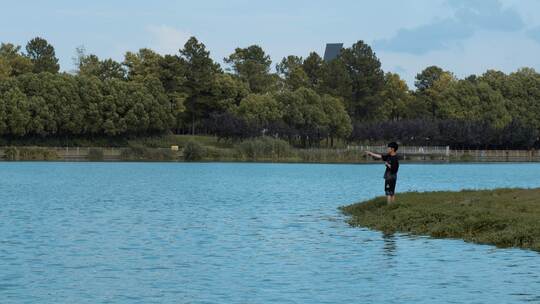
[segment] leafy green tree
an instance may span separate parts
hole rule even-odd
[[[162,132],[172,129],[179,107],[171,108],[170,101],[158,77],[149,76],[145,78],[140,89],[143,93],[145,90],[149,93],[146,97],[147,100],[145,104],[146,108],[145,109],[149,116],[149,132]]]
[[[174,117],[174,131],[178,132],[182,125],[183,116],[186,109],[185,104],[186,101],[189,96],[184,87],[186,80],[187,67],[184,59],[177,55],[164,55],[159,62],[159,78],[167,95],[170,105],[171,112]]]
[[[345,101],[346,105],[350,107],[349,113],[353,113],[354,109],[350,102],[350,97],[352,94],[352,81],[345,65],[343,61],[339,58],[327,63],[323,65],[323,69],[321,77],[321,82],[319,85],[319,92],[323,94],[327,94],[332,96],[341,97]]]
[[[6,124],[11,135],[20,137],[26,135],[28,131],[28,125],[30,121],[30,114],[28,110],[28,100],[26,95],[17,88],[13,88],[5,93],[2,99],[3,99],[5,106],[5,111],[7,118]]]
[[[505,106],[505,102],[504,98],[500,92],[492,89],[488,83],[480,82],[477,87],[477,93],[479,97],[479,104],[470,112],[475,113],[483,121],[490,124],[494,128],[499,130],[507,126],[512,121],[512,117],[508,112]]]
[[[498,82],[493,81],[493,76],[490,77],[485,74],[480,78],[487,81],[491,87],[499,91],[504,97],[506,101],[506,107],[510,114],[513,118],[522,122],[527,126],[531,126],[537,130],[540,130],[540,103],[537,101],[540,100],[540,75],[533,69],[527,68],[523,68],[506,76],[499,75]]]
[[[398,120],[412,116],[412,105],[413,97],[410,93],[406,82],[400,78],[398,74],[388,72],[385,75],[385,84],[380,96],[381,102],[380,111],[386,120]]]
[[[290,72],[287,76],[286,81],[287,88],[294,90],[298,89],[302,87],[308,87],[310,86],[308,77],[304,70],[300,67],[293,67]]]
[[[320,140],[328,136],[329,132],[329,127],[330,121],[323,104],[323,99],[313,90],[306,88],[301,88],[293,92],[285,91],[276,95],[277,101],[281,104],[283,115],[283,120],[293,131],[289,136],[296,137],[300,139],[302,146],[311,146],[320,142]],[[289,138],[290,141],[294,138]]]
[[[79,67],[78,74],[84,76],[93,76],[97,77],[102,80],[113,79],[124,79],[126,76],[126,72],[123,66],[119,63],[111,59],[107,59],[102,61],[94,54],[82,57],[79,61]]]
[[[101,62],[101,72],[99,77],[103,80],[110,79],[124,79],[125,77],[126,72],[121,64],[109,58],[102,61]]]
[[[142,48],[137,53],[129,52],[126,53],[123,65],[126,66],[128,72],[127,75],[130,80],[139,80],[147,76],[153,75],[159,77],[161,70],[160,64],[162,61],[162,56],[150,49]]]
[[[288,89],[295,90],[301,87],[310,87],[310,82],[308,76],[304,70],[302,65],[303,63],[303,58],[296,56],[290,56],[283,58],[280,63],[275,66],[279,74],[283,76],[285,80],[285,83]]]
[[[309,86],[311,89],[318,90],[320,85],[323,80],[324,69],[323,66],[324,63],[322,58],[315,52],[311,52],[307,58],[306,57],[302,64],[302,67],[307,76],[309,82]]]
[[[126,102],[131,102],[132,100],[128,98],[128,87],[132,84],[129,82],[124,82],[116,79],[112,79],[104,82],[102,94],[103,94],[103,101],[100,105],[99,113],[101,113],[103,122],[102,126],[104,135],[113,136],[126,133],[127,129],[127,122],[125,118],[125,114],[130,109]]]
[[[450,80],[448,73],[445,73],[428,89],[423,94],[424,100],[430,100],[428,116],[432,118],[452,119],[463,120],[478,119],[477,114],[470,111],[479,104],[479,97],[477,93],[477,83],[466,80]]]
[[[84,54],[84,49],[78,48],[76,60],[77,75],[59,74],[54,49],[43,39],[37,38],[28,43],[27,55],[21,54],[20,47],[9,43],[0,44],[0,135],[7,137],[54,137],[137,136],[166,133],[172,131],[210,132],[224,138],[246,138],[267,134],[283,138],[306,147],[316,145],[326,139],[333,143],[335,138],[378,141],[396,137],[406,143],[450,145],[454,147],[527,148],[540,145],[540,76],[533,68],[523,68],[507,75],[499,71],[489,70],[480,76],[472,75],[460,80],[437,66],[430,66],[416,76],[416,92],[410,92],[405,82],[395,73],[382,74],[379,61],[369,46],[361,41],[344,50],[337,59],[325,63],[315,52],[304,58],[289,55],[276,65],[278,74],[270,73],[270,59],[258,45],[238,50],[227,59],[235,74],[223,73],[218,64],[214,63],[204,45],[192,37],[178,54],[162,56],[149,49],[142,49],[135,53],[127,53],[123,65],[110,59],[100,60],[97,56]]]
[[[443,118],[444,116],[440,110],[445,107],[444,105],[447,101],[446,95],[448,91],[453,85],[457,80],[451,73],[445,72],[427,88],[423,91],[416,97],[424,103],[427,110],[431,115],[432,118]]]
[[[94,76],[100,78],[101,70],[101,63],[99,57],[93,54],[87,55],[83,55],[79,57],[78,62],[78,74],[82,76]]]
[[[165,124],[162,119],[163,114],[160,113],[162,109],[160,108],[159,104],[154,104],[155,100],[154,96],[145,88],[143,83],[135,82],[126,83],[126,87],[129,101],[125,102],[122,108],[118,107],[117,110],[121,120],[125,121],[126,128],[125,132],[138,135],[145,134],[150,130],[162,130]],[[117,104],[121,107],[121,103]]]
[[[253,45],[246,48],[237,48],[233,54],[226,58],[224,58],[225,63],[230,64],[233,70],[242,80],[246,82],[253,93],[260,93],[267,92],[273,85],[275,78],[269,74],[271,64],[270,55],[269,57],[259,45]]]
[[[76,80],[82,107],[81,111],[84,113],[84,117],[82,125],[83,132],[88,136],[103,135],[103,124],[104,116],[101,111],[104,101],[103,90],[104,82],[95,77],[79,76]]]
[[[281,61],[281,62],[276,65],[276,69],[279,74],[284,76],[287,77],[287,75],[291,73],[291,70],[297,67],[302,67],[303,61],[302,57],[291,55],[290,56],[284,57]]]
[[[323,107],[325,113],[328,118],[328,131],[330,138],[332,148],[334,145],[334,138],[347,138],[351,134],[352,130],[352,125],[351,120],[341,99],[328,95],[323,95],[321,100]]]
[[[162,83],[164,88],[167,93],[180,93],[184,84],[186,80],[186,76],[187,70],[186,63],[183,58],[177,55],[165,55],[160,59],[159,64],[159,78]]]
[[[212,91],[216,74],[221,72],[219,65],[212,60],[204,44],[199,42],[195,37],[191,37],[186,43],[183,49],[180,50],[181,58],[185,61],[186,71],[186,78],[183,86],[183,90],[187,95],[185,102],[186,111],[185,115],[191,119],[191,134],[195,133],[195,123],[209,114],[205,110],[208,106],[208,104],[213,102],[213,96]]]
[[[0,78],[2,74],[5,77],[14,77],[26,73],[30,73],[32,70],[32,63],[30,59],[22,55],[20,51],[22,47],[16,46],[10,43],[2,43],[0,46]]]
[[[267,94],[263,95],[255,94],[250,94],[241,100],[240,104],[236,107],[233,108],[233,113],[241,117],[258,129],[262,129],[267,127],[271,123],[281,119],[283,114],[282,114],[280,105],[272,96]]]
[[[0,91],[0,136],[9,135],[8,120],[11,118],[8,116],[7,109],[7,102],[4,96],[4,92]]]
[[[348,103],[349,108],[349,112],[352,118],[356,120],[365,119],[371,119],[377,117],[378,103],[377,99],[384,85],[384,73],[381,68],[381,63],[369,45],[360,40],[348,48],[343,49],[339,57],[345,66],[349,76],[351,87],[351,96],[343,96]]]
[[[476,78],[476,82],[481,81],[488,83],[490,87],[501,92],[504,96],[510,94],[509,90],[508,85],[510,81],[505,73],[495,70],[488,70],[479,77]]]
[[[44,137],[45,136],[50,135],[51,130],[48,126],[48,123],[54,119],[50,110],[46,102],[42,97],[38,96],[32,96],[29,100],[29,104],[28,108],[31,119],[29,120],[28,129],[28,133]]]
[[[50,44],[44,38],[37,37],[27,42],[26,49],[27,55],[33,63],[33,73],[49,72],[54,74],[59,72],[60,67],[58,63],[58,59],[56,57],[54,47]]]
[[[34,97],[40,97],[44,99],[50,113],[53,113],[49,116],[54,120],[46,122],[47,134],[72,134],[74,135],[83,133],[83,123],[84,113],[82,110],[82,106],[77,83],[74,77],[66,74],[61,74],[42,73],[40,74],[26,74],[18,77],[19,86],[26,94],[29,98]]]
[[[513,119],[505,107],[506,101],[500,92],[491,88],[489,84],[482,81],[474,83],[466,80],[459,81],[455,81],[448,85],[441,97],[446,103],[439,103],[440,107],[438,107],[439,113],[438,118],[448,118],[466,121],[479,121],[485,123],[496,130],[500,130],[507,126]],[[432,90],[442,84],[442,80],[447,76],[443,75],[429,90]]]
[[[0,80],[8,78],[11,74],[11,67],[8,61],[5,59],[1,57],[0,58]]]
[[[234,105],[239,105],[242,99],[249,95],[249,89],[247,84],[230,74],[219,73],[215,75],[214,82],[212,86],[212,94],[214,98],[214,102],[208,110],[210,112],[224,112],[231,109]]]
[[[429,66],[416,76],[415,85],[418,91],[422,92],[430,88],[443,74],[448,72],[445,71],[441,68],[437,66]]]

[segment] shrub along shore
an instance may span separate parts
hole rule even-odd
[[[415,235],[425,235],[437,238],[458,238],[469,242],[494,245],[498,247],[516,247],[540,251],[540,188],[534,189],[465,190],[458,192],[426,192],[422,193],[412,192],[398,195],[396,204],[387,204],[385,197],[380,197],[367,201],[339,208],[343,213],[350,216],[349,223],[353,226],[359,226],[381,231],[387,234],[399,232]]]
[[[346,142],[337,140],[332,143],[323,141],[313,148],[305,148],[294,146],[282,139],[266,136],[240,140],[225,140],[215,136],[207,136],[175,135],[171,134],[141,137],[99,137],[90,139],[73,137],[61,138],[43,138],[11,139],[0,136],[0,160],[13,161],[21,160],[86,161],[160,161],[253,162],[310,163],[366,163],[375,161],[367,156],[357,147],[348,147]],[[494,150],[490,151],[472,150],[441,150],[439,146],[434,149],[414,147],[404,147],[400,154],[403,162],[521,162],[540,161],[540,152],[533,150]],[[379,148],[372,147],[368,149],[379,149],[386,146],[380,143]]]

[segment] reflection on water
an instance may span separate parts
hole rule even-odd
[[[260,164],[16,163],[1,163],[0,168],[0,303],[369,303],[509,303],[540,302],[540,254],[518,249],[500,249],[453,240],[441,240],[396,234],[388,235],[362,228],[350,228],[336,207],[383,194],[380,165],[282,165]],[[539,164],[406,165],[402,164],[397,192],[473,188],[508,187],[539,187]]]
[[[392,234],[382,234],[383,244],[383,253],[385,262],[385,266],[387,269],[391,269],[395,267],[396,265],[396,258],[397,244],[395,236]]]
[[[384,234],[383,233],[382,238],[384,242],[384,248],[383,246],[385,256],[386,256],[390,259],[394,257],[396,255],[396,251],[397,247],[396,244],[396,240],[393,234]]]

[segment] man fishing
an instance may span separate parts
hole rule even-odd
[[[387,199],[387,203],[391,203],[395,202],[395,190],[399,165],[398,154],[397,156],[398,145],[395,141],[388,144],[388,154],[384,155],[379,154],[368,151],[365,153],[375,158],[382,159],[385,163],[386,169],[384,174],[385,184],[385,192]]]

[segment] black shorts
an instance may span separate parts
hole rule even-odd
[[[393,196],[395,193],[396,181],[398,180],[395,178],[388,178],[390,179],[385,179],[385,194],[388,196]]]

